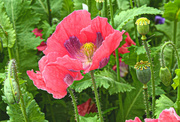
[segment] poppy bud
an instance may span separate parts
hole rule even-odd
[[[150,20],[146,19],[148,18],[143,17],[141,18],[139,18],[136,22],[135,24],[137,24],[137,30],[141,35],[145,35],[149,32],[149,28]]]
[[[172,78],[171,74],[168,68],[166,66],[165,68],[161,67],[160,70],[159,74],[161,81],[165,86],[169,86],[171,82],[171,78]]]
[[[96,2],[96,6],[99,11],[102,10],[103,6],[103,2]]]
[[[147,62],[149,61],[144,61],[140,60],[142,61],[136,63],[135,67],[136,69],[136,73],[138,80],[144,84],[146,84],[149,80],[150,82],[151,76],[151,71],[149,65],[150,67],[150,63]]]
[[[11,78],[7,78],[4,82],[4,94],[8,102],[8,103],[13,104],[14,103],[18,103],[20,99],[20,96],[19,87],[16,81],[14,80],[16,79]]]

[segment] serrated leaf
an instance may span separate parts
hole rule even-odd
[[[17,42],[15,45],[15,51],[17,64],[19,68],[19,70],[22,74],[22,77],[25,78],[29,79],[27,76],[26,71],[32,69],[36,70],[38,67],[38,60],[37,51],[36,47],[44,40],[39,39],[41,38],[36,38],[36,37],[32,32],[37,24],[38,24],[40,20],[40,16],[34,12],[31,6],[31,1],[13,0],[4,0],[5,2],[5,7],[7,11],[8,16],[9,16],[14,28],[16,31],[16,38]],[[27,85],[31,87],[29,88],[34,88],[29,84]],[[28,82],[31,83],[32,85],[32,82]]]
[[[119,9],[122,10],[126,10],[130,7],[129,0],[117,0],[117,4]]]
[[[35,100],[33,99],[33,95],[30,93],[29,93],[26,91],[24,85],[21,89],[21,91],[23,95],[23,99],[26,112],[27,118],[27,120],[31,122],[35,121],[42,122],[48,122],[45,119],[44,113],[41,112],[39,107]],[[9,105],[8,107],[7,105],[7,114],[8,114],[10,118],[9,122],[22,122],[26,121],[24,119],[24,117],[20,107],[21,101],[20,103],[10,104]]]
[[[168,98],[168,97],[163,94],[163,96],[162,94],[158,100],[156,100],[156,107],[155,114],[158,119],[160,113],[165,109],[168,109],[174,105],[174,102]]]
[[[152,7],[148,7],[145,5],[138,8],[135,8],[125,11],[120,12],[119,14],[115,16],[114,21],[115,27],[117,30],[121,30],[126,23],[133,19],[134,19],[135,16],[138,16],[144,14],[162,14],[162,11],[161,11],[157,9]]]
[[[141,117],[142,117],[145,112],[144,110],[145,108],[144,103],[144,99],[143,92],[142,83],[138,81],[137,76],[136,78],[136,73],[135,69],[131,68],[130,71],[130,72],[132,76],[133,82],[132,86],[136,88],[137,89],[135,89],[130,92],[126,93],[126,96],[124,100],[124,113],[125,119],[134,119],[136,116]]]
[[[100,74],[95,74],[95,79],[97,87],[103,87],[108,90],[109,94],[111,95],[117,93],[124,92],[128,92],[132,90],[134,88],[130,85],[125,83],[121,83],[117,81],[116,74],[113,70],[109,71],[108,70],[104,70],[99,73]],[[79,81],[74,81],[74,83],[70,86],[75,89],[75,91],[80,93],[81,92],[86,89],[90,87],[92,87],[92,82],[90,74],[86,73],[88,74],[85,74],[83,79]]]
[[[178,0],[174,0],[174,2],[171,2],[171,1],[166,4],[165,4],[164,8],[165,10],[163,16],[163,17],[172,21],[174,20],[178,20],[179,22],[180,18],[180,1]]]
[[[174,89],[175,90],[179,85],[180,87],[180,69],[177,69],[175,70],[176,76],[173,80],[174,82],[172,85],[172,86]]]
[[[1,0],[0,5],[0,36],[3,42],[3,47],[7,47],[12,48],[15,42],[16,38],[15,30],[13,29],[13,25],[12,25],[8,16],[6,12],[6,10],[4,6],[4,4]]]
[[[89,117],[79,116],[80,122],[100,122],[96,119],[98,119],[96,114],[94,117]]]

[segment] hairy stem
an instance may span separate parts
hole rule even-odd
[[[67,88],[71,96],[72,100],[74,106],[75,116],[77,122],[81,122],[79,120],[79,116],[77,106],[75,97],[71,88],[67,87],[69,88]]]
[[[150,63],[151,77],[152,91],[152,117],[154,117],[155,109],[155,87],[154,74],[153,66],[151,57],[149,49],[147,43],[145,37],[146,38],[146,37],[147,36],[143,35],[145,38],[144,39],[143,40],[144,46],[146,50],[148,58],[148,60]]]
[[[118,47],[115,51],[116,59],[116,65],[117,69],[116,67],[117,71],[117,79],[120,83],[120,73],[119,60]],[[119,100],[119,107],[121,115],[121,121],[124,121],[124,115],[123,106],[122,99],[122,95],[120,92],[118,96]],[[114,29],[114,24],[113,9],[112,2],[113,1],[109,0],[110,6],[110,10],[111,20],[112,26]]]
[[[144,91],[144,96],[146,109],[146,118],[149,118],[150,117],[149,110],[148,98],[148,94],[147,89],[148,88],[146,83],[145,85],[144,83],[143,87]]]
[[[96,103],[98,110],[100,121],[100,122],[104,122],[102,114],[101,109],[100,103],[97,90],[94,76],[94,71],[90,71],[91,76],[92,80],[92,82],[94,90],[95,97]]]
[[[176,47],[175,44],[174,45],[172,41],[168,41],[170,42],[167,42],[162,46],[161,51],[161,57],[162,67],[165,67],[164,56],[163,54],[164,52],[165,47],[169,44],[173,47],[173,53],[175,51],[178,63],[178,69],[180,69],[180,62],[178,52]],[[180,86],[178,86],[177,93],[177,101],[176,99],[177,105],[177,114],[180,115]]]

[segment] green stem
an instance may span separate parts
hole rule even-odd
[[[174,22],[173,33],[173,42],[175,46],[176,44],[176,40],[177,26],[177,20],[175,18]],[[174,63],[174,50],[172,48],[172,57],[170,63],[170,68],[172,68]]]
[[[8,76],[9,78],[13,77],[14,78],[18,85],[19,92],[20,96],[20,104],[19,102],[20,108],[24,117],[25,122],[28,122],[28,120],[25,106],[23,97],[21,91],[18,78],[16,64],[15,60],[10,60],[8,68]],[[11,74],[12,72],[9,71],[12,71],[13,69],[13,74],[12,76]]]
[[[121,121],[124,122],[124,113],[122,99],[122,95],[120,92],[118,95],[119,103],[119,107],[121,115]],[[115,51],[116,59],[116,65],[117,69],[116,67],[117,71],[117,79],[120,83],[120,73],[119,60],[118,47]],[[113,9],[112,2],[113,1],[109,0],[110,6],[110,10],[111,20],[112,26],[114,29],[114,24]]]
[[[94,91],[96,103],[98,110],[100,121],[100,122],[104,122],[101,110],[100,102],[98,96],[98,94],[95,81],[94,75],[94,71],[90,71],[91,76],[92,80],[92,84],[93,84]]]
[[[7,40],[7,45],[9,57],[9,60],[13,59],[12,56],[11,48],[8,47],[8,35],[6,31],[5,31],[1,25],[0,26],[0,27],[4,34]]]
[[[178,69],[180,69],[180,61],[177,49],[175,45],[176,44],[172,44],[174,43],[170,41],[168,42],[167,42],[162,46],[161,53],[161,57],[162,61],[161,59],[162,65],[162,67],[165,67],[164,56],[163,54],[164,52],[165,47],[169,44],[172,46],[173,46],[173,53],[175,51],[177,57],[178,65]],[[177,98],[176,103],[177,101],[177,114],[180,115],[180,86],[178,86],[177,93]]]
[[[50,111],[52,116],[50,117],[52,117],[52,121],[55,122],[56,122],[55,115],[54,117],[54,112],[52,108],[52,103],[51,105],[52,102],[49,94],[47,95],[49,106],[50,104]]]
[[[132,7],[133,9],[133,4],[132,0],[130,0],[131,9]]]
[[[149,118],[150,117],[149,110],[148,98],[148,94],[147,89],[147,87],[148,89],[147,84],[143,84],[144,94],[145,101],[146,109],[146,118]]]
[[[49,22],[50,26],[52,26],[52,22],[51,11],[50,4],[50,0],[47,0],[48,12]]]
[[[106,18],[107,16],[107,0],[104,0],[104,5],[103,3],[104,7],[104,12]]]
[[[172,46],[173,46],[173,50],[175,51],[177,57],[178,65],[179,70],[180,68],[180,62],[178,52],[176,47],[175,44],[174,44],[170,41],[168,42],[167,42],[162,46],[161,51],[161,57],[162,67],[165,67],[164,57],[164,53],[163,55],[165,47],[169,44]],[[173,58],[174,58],[174,57],[173,56]]]
[[[148,60],[150,63],[151,77],[152,91],[152,117],[154,117],[155,111],[155,87],[154,74],[153,66],[151,57],[149,49],[145,38],[147,37],[144,35],[143,34],[144,40],[142,37],[143,43],[144,41],[144,46],[146,50],[148,58]]]
[[[91,0],[88,0],[88,11],[91,12]]]
[[[71,88],[67,87],[69,88],[67,88],[71,96],[74,107],[75,113],[75,117],[77,122],[81,122],[79,120],[79,116],[77,106],[75,97]]]

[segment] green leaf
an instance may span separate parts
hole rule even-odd
[[[25,90],[25,87],[23,87],[22,86],[21,91],[23,95],[23,98],[26,111],[28,121],[31,122],[36,122],[34,121],[43,122],[48,122],[45,119],[44,113],[41,112],[39,107],[35,100],[33,99],[33,95]],[[25,121],[20,107],[21,101],[20,103],[10,104],[9,105],[8,107],[7,105],[7,114],[9,115],[10,119],[9,121],[12,122],[23,122]]]
[[[173,80],[174,82],[172,85],[172,86],[174,89],[175,90],[179,85],[180,87],[180,69],[177,69],[175,70],[176,76]]]
[[[162,94],[158,100],[156,100],[156,107],[155,114],[158,119],[160,113],[165,109],[168,109],[174,105],[174,102],[167,97],[167,96],[163,94],[163,96]]]
[[[117,4],[119,9],[122,11],[122,10],[126,10],[131,7],[130,6],[129,0],[117,0]]]
[[[15,50],[14,52],[16,55],[16,59],[19,70],[22,74],[21,76],[24,78],[28,79],[26,72],[28,70],[32,69],[36,70],[38,67],[38,61],[37,50],[36,48],[43,40],[40,39],[40,37],[36,38],[36,37],[32,32],[32,31],[39,22],[40,20],[40,16],[34,12],[31,6],[31,1],[15,0],[4,0],[5,2],[5,7],[12,23],[13,23],[13,26],[16,31],[16,38],[17,42],[14,49]],[[29,82],[28,86],[31,88],[35,88],[31,81],[29,80]]]
[[[86,0],[74,0],[74,6],[75,10],[83,9],[82,3],[83,5],[83,3],[86,4]]]
[[[144,100],[143,91],[142,84],[137,78],[135,69],[132,68],[131,67],[130,72],[132,76],[133,81],[132,86],[136,88],[137,89],[135,89],[130,92],[126,93],[126,96],[124,100],[124,110],[123,108],[124,112],[125,120],[128,119],[134,119],[136,116],[141,117],[144,115],[145,111],[144,112],[145,107],[144,104]]]
[[[12,23],[11,23],[6,11],[5,6],[4,8],[4,4],[1,0],[0,5],[0,36],[3,42],[3,47],[7,47],[12,48],[15,42],[16,38],[16,34],[14,28],[13,30],[13,26]]]
[[[165,4],[164,8],[165,10],[163,16],[163,17],[172,21],[174,20],[178,20],[179,22],[180,18],[180,1],[178,0],[174,0],[174,2],[171,2],[171,1],[166,4]]]
[[[96,114],[94,117],[89,117],[79,116],[80,122],[100,122],[96,119],[98,119]]]
[[[144,14],[162,14],[162,11],[161,11],[157,9],[152,7],[148,7],[145,5],[138,8],[135,8],[125,11],[120,12],[119,14],[115,16],[114,21],[115,27],[117,30],[121,30],[126,23],[133,19],[134,19],[135,16],[138,16]]]
[[[134,88],[130,85],[125,83],[121,83],[117,81],[116,77],[116,73],[112,70],[111,71],[105,70],[104,70],[99,73],[95,74],[95,79],[97,87],[103,87],[108,90],[110,95],[117,93],[124,92],[128,92],[132,90]],[[75,89],[75,91],[80,93],[81,92],[86,89],[90,87],[92,87],[92,83],[90,74],[86,73],[88,74],[85,74],[83,79],[79,81],[74,81],[74,83],[70,86]],[[121,80],[123,80],[122,77]]]

